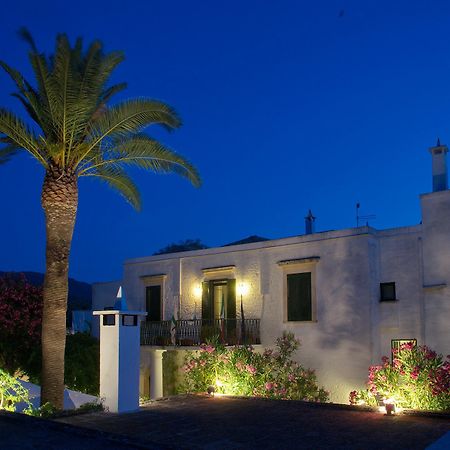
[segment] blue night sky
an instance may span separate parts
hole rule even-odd
[[[87,282],[120,279],[124,259],[149,255],[172,242],[197,237],[210,246],[217,246],[255,234],[271,238],[304,234],[304,218],[310,207],[317,218],[317,231],[355,227],[355,202],[361,202],[361,214],[377,214],[373,227],[384,228],[415,224],[421,221],[418,194],[431,191],[431,159],[427,149],[440,137],[442,142],[450,144],[450,3],[446,1],[283,1],[133,1],[9,2],[0,31],[0,58],[30,76],[26,46],[15,34],[22,25],[31,30],[41,51],[52,52],[56,32],[66,32],[72,39],[80,35],[88,42],[98,37],[109,50],[123,50],[127,58],[117,71],[115,81],[128,81],[129,88],[122,97],[144,96],[160,99],[174,106],[183,118],[184,126],[170,135],[154,127],[146,131],[185,156],[197,166],[204,181],[199,190],[175,175],[160,176],[141,172],[134,173],[142,194],[143,210],[139,214],[105,185],[84,179],[80,180],[80,202],[72,249],[70,276]],[[0,270],[45,270],[44,216],[39,203],[44,170],[25,153],[0,168],[1,215],[0,226]],[[12,96],[13,85],[4,73],[0,73],[0,105],[22,112]]]

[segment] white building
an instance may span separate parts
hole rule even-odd
[[[227,319],[225,339],[232,344],[244,341],[270,346],[286,330],[294,332],[302,344],[297,356],[302,365],[316,370],[320,384],[330,391],[332,401],[347,402],[349,391],[364,386],[369,365],[379,362],[382,355],[389,355],[394,340],[415,339],[419,345],[424,344],[445,355],[450,353],[450,191],[448,190],[446,160],[447,147],[439,144],[429,150],[432,156],[433,192],[421,195],[422,222],[418,225],[382,230],[366,226],[335,231],[314,233],[312,214],[306,218],[308,234],[283,239],[269,240],[187,252],[146,257],[125,261],[124,276],[120,282],[96,284],[93,290],[93,308],[98,309],[112,305],[117,286],[124,285],[129,309],[147,311],[149,323],[143,325],[143,343],[152,344],[160,348],[171,343],[170,320],[173,316],[181,319],[177,326],[177,345],[196,345],[211,329],[220,317]],[[243,328],[241,320],[241,299],[245,318]]]

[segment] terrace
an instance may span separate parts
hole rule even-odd
[[[141,345],[158,346],[197,346],[208,339],[218,336],[220,343],[228,345],[253,345],[260,344],[260,319],[217,319],[211,320],[195,319],[189,320],[181,319],[174,322],[170,320],[160,321],[155,322],[147,321],[141,323]]]

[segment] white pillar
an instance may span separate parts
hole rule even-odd
[[[166,350],[158,349],[151,349],[149,353],[150,353],[150,398],[155,399],[163,397],[163,354]]]
[[[148,313],[133,311],[103,310],[93,312],[94,315],[98,315],[100,319],[100,397],[104,399],[105,405],[110,412],[124,412],[137,410],[139,406],[139,373],[140,351],[140,316],[144,316]]]

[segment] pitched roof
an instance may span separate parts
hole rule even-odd
[[[235,245],[240,245],[258,242],[261,242],[270,240],[270,239],[263,237],[255,235],[253,235],[246,238],[242,239],[241,240],[226,244],[221,247],[223,247]]]

